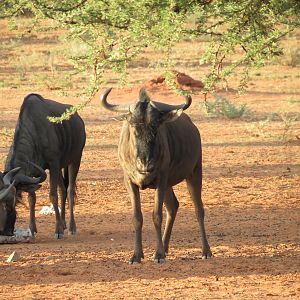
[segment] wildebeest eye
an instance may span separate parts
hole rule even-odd
[[[0,206],[1,204],[2,209],[6,211],[7,209],[7,203],[5,202],[0,202]]]
[[[165,114],[162,112],[160,112],[158,116],[155,120],[155,124],[158,126],[163,122],[163,118]]]
[[[9,201],[3,201],[2,204],[5,209],[11,209],[12,207],[12,203]]]

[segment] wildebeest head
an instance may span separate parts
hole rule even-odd
[[[105,91],[101,97],[101,102],[104,107],[109,110],[124,113],[115,119],[128,121],[131,140],[133,141],[134,147],[134,155],[136,159],[136,166],[139,172],[143,174],[151,173],[155,165],[159,149],[156,147],[157,134],[160,127],[163,123],[174,121],[180,116],[182,112],[190,106],[192,100],[190,96],[187,96],[184,104],[178,105],[171,105],[154,101],[151,100],[144,89],[141,89],[139,95],[139,99],[133,103],[124,105],[115,105],[107,103],[107,97],[111,90],[111,88]]]
[[[16,211],[15,207],[16,203],[16,190],[14,186],[15,180],[12,179],[14,174],[18,172],[21,168],[16,168],[3,175],[0,171],[0,235],[13,235],[14,227],[16,219]]]
[[[13,235],[16,219],[16,205],[17,191],[35,191],[40,187],[39,183],[43,182],[46,178],[46,174],[44,170],[38,166],[31,162],[28,162],[39,171],[41,177],[34,178],[24,175],[21,171],[20,167],[15,168],[5,173],[4,176],[0,171],[0,235]]]
[[[14,176],[15,184],[17,191],[22,192],[22,191],[27,192],[33,192],[37,190],[42,186],[39,184],[46,180],[47,176],[47,175],[44,169],[32,162],[28,161],[26,170],[29,170],[29,173],[37,174],[36,177],[29,176],[24,174],[23,172],[23,168]]]

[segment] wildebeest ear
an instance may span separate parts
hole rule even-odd
[[[163,115],[161,119],[162,122],[170,122],[174,121],[182,114],[183,110],[184,109],[176,109],[178,110],[173,110],[164,114]]]
[[[17,189],[25,192],[34,192],[38,190],[41,186],[42,185],[36,184],[30,184],[26,185],[19,185],[18,184]]]
[[[113,117],[114,120],[121,121],[126,120],[130,115],[130,113],[128,113],[126,114],[120,115],[116,117]]]
[[[139,100],[142,102],[150,102],[151,100],[146,91],[144,88],[141,88],[139,94]]]

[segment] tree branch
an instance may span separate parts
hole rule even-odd
[[[42,1],[36,0],[32,0],[32,2],[34,2],[38,5],[44,9],[56,12],[62,12],[64,13],[69,12],[73,10],[83,6],[88,0],[82,0],[77,4],[72,7],[66,8],[60,7],[62,8],[57,8],[48,6],[41,2]]]

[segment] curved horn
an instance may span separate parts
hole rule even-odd
[[[15,179],[5,190],[0,191],[0,200],[4,199],[8,194],[13,187],[15,183]]]
[[[19,183],[24,184],[38,184],[46,180],[47,176],[46,172],[39,166],[32,162],[28,161],[28,163],[35,167],[40,173],[40,177],[35,178],[22,174],[18,174],[13,178],[15,179],[17,184]]]
[[[40,172],[39,183],[41,183],[45,181],[47,177],[47,175],[44,169],[39,166],[36,164],[30,161],[27,162],[32,165],[34,167]]]
[[[13,175],[18,172],[21,168],[22,167],[19,167],[15,168],[11,170],[7,173],[5,175],[3,178],[3,183],[7,185],[10,185],[12,181]]]
[[[117,112],[126,113],[129,111],[130,105],[128,104],[123,105],[119,105],[109,104],[107,101],[107,97],[110,92],[111,92],[112,88],[107,88],[109,89],[106,89],[102,95],[101,94],[100,100],[103,107],[108,110]]]
[[[161,112],[168,112],[174,110],[178,110],[180,109],[185,110],[191,105],[192,101],[192,97],[189,95],[185,97],[185,102],[184,104],[176,105],[172,105],[164,103],[162,103],[154,101],[150,101],[150,104],[155,108]]]

